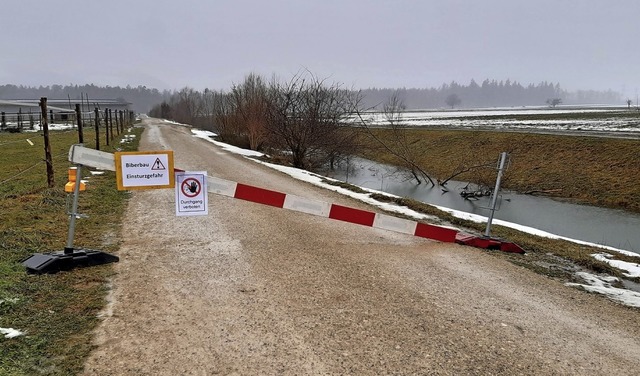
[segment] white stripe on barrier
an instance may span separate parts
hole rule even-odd
[[[235,182],[213,177],[209,176],[208,175],[207,180],[208,193],[209,192],[230,197],[234,197],[237,185],[237,183]]]
[[[295,211],[303,212],[308,214],[320,216],[324,217],[328,217],[331,209],[331,204],[325,202],[308,199],[293,195],[287,193],[284,203],[283,208]]]
[[[373,227],[407,234],[414,235],[417,227],[417,222],[401,218],[394,217],[386,214],[376,213],[373,225]]]

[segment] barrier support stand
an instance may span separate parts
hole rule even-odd
[[[72,207],[69,216],[69,228],[66,246],[62,252],[35,253],[26,259],[21,263],[26,267],[28,273],[32,274],[55,273],[62,270],[69,270],[78,267],[82,267],[100,265],[119,261],[118,257],[98,250],[80,249],[74,249],[74,239],[76,219],[81,215],[77,212],[81,181],[81,176],[82,164],[76,164],[77,169],[73,195]]]

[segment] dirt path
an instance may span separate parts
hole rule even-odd
[[[208,217],[175,217],[172,190],[149,190],[132,193],[123,232],[123,242],[113,284],[112,305],[97,333],[98,347],[86,364],[86,375],[202,375],[345,374],[370,375],[393,374],[469,374],[540,375],[561,374],[635,374],[640,368],[640,313],[568,287],[468,247],[431,242],[427,240],[211,195]],[[252,162],[224,152],[206,141],[191,137],[188,129],[147,119],[141,150],[174,149],[177,167],[189,170],[206,170],[212,175],[314,199],[359,207],[363,204],[293,179]]]

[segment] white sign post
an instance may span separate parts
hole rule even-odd
[[[141,189],[170,188],[174,188],[174,174],[173,151],[155,151],[151,152],[121,152],[115,153],[115,164],[118,190]]]
[[[207,188],[206,179],[207,173],[204,171],[194,171],[186,172],[177,172],[175,175],[175,190],[176,216],[185,216],[208,215]]]

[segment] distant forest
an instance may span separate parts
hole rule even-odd
[[[387,88],[383,89],[373,88],[362,90],[365,107],[369,108],[373,107],[380,108],[391,96],[395,92],[408,109],[428,109],[453,107],[460,108],[475,108],[525,106],[545,106],[548,100],[555,99],[560,99],[562,104],[592,104],[625,105],[624,100],[618,92],[610,91],[602,91],[582,90],[574,92],[569,92],[562,89],[558,83],[554,84],[546,82],[524,86],[517,82],[508,80],[504,81],[487,80],[479,84],[473,80],[467,85],[461,85],[455,82],[444,84],[438,88],[428,88],[424,89],[410,88],[395,89]],[[459,99],[451,101],[452,96]]]
[[[570,92],[563,90],[560,85],[546,82],[524,86],[517,82],[508,80],[504,81],[487,80],[479,84],[472,80],[467,86],[453,82],[434,88],[370,88],[361,90],[363,97],[362,107],[367,108],[379,108],[396,92],[407,109],[432,109],[452,107],[449,97],[458,97],[453,106],[460,108],[500,107],[545,105],[549,99],[559,98],[563,104],[625,104],[621,94],[613,91],[599,91],[585,90]],[[92,99],[119,99],[132,103],[132,109],[137,112],[147,113],[156,105],[168,100],[178,92],[174,91],[162,91],[144,86],[131,87],[84,85],[59,85],[32,87],[7,84],[0,86],[0,99],[38,99],[45,96],[51,99],[81,99],[81,95],[88,96],[90,103]]]
[[[173,93],[170,91],[160,91],[156,89],[151,89],[144,86],[130,87],[108,86],[104,87],[93,85],[69,85],[65,86],[59,85],[32,87],[19,85],[0,85],[0,99],[38,99],[42,97],[46,97],[50,99],[75,99],[79,100],[83,97],[89,99],[90,104],[92,100],[105,99],[114,99],[132,103],[131,110],[141,113],[146,113],[155,105],[169,98]]]

